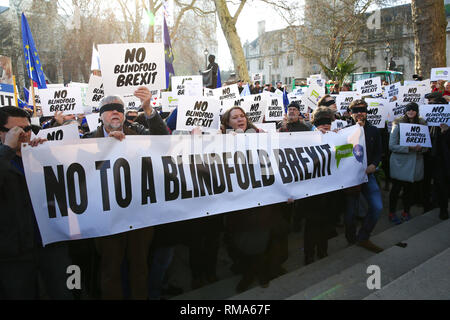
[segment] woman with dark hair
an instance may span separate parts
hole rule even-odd
[[[288,226],[282,214],[283,210],[282,204],[267,205],[269,206],[258,207],[227,213],[225,216],[225,238],[228,249],[228,254],[234,263],[231,268],[233,272],[242,274],[242,278],[238,284],[236,290],[242,292],[248,289],[256,277],[262,287],[268,287],[270,279],[277,277],[285,272],[281,266],[283,262],[287,260],[287,242]],[[241,133],[262,132],[251,123],[242,107],[235,106],[223,113],[221,129],[223,133],[231,133],[229,132]]]
[[[250,120],[243,109],[238,106],[234,106],[226,111],[222,116],[221,121],[221,130],[224,134],[230,131],[241,132],[246,132],[247,130],[251,130],[255,132],[261,132],[261,130],[256,127]]]
[[[400,146],[400,123],[411,123],[423,125],[427,124],[425,120],[419,117],[419,106],[415,103],[411,101],[406,107],[404,116],[394,120],[392,130],[389,141],[389,148],[392,152],[390,159],[390,172],[393,185],[389,197],[389,220],[396,224],[400,224],[401,220],[395,214],[398,197],[401,189],[403,188],[403,211],[401,216],[402,220],[407,221],[411,218],[410,213],[410,209],[413,203],[413,198],[414,188],[424,177],[424,164],[423,155],[428,149],[420,146],[410,147],[404,146]]]

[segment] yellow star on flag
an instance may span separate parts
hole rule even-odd
[[[36,63],[39,64],[39,60],[36,60]]]
[[[28,49],[29,49],[29,45],[26,45],[25,48]]]

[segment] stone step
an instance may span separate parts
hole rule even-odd
[[[303,254],[300,249],[302,245],[303,233],[299,234],[290,234],[289,247],[289,259],[284,265],[285,269],[290,273],[271,281],[269,288],[263,289],[256,286],[243,294],[236,296],[235,288],[241,277],[230,274],[225,278],[214,283],[195,290],[189,291],[171,299],[191,300],[226,299],[232,297],[254,299],[282,299],[294,294],[314,283],[322,280],[332,274],[349,267],[354,262],[353,257],[360,255],[357,261],[361,261],[373,254],[361,248],[354,246],[347,248],[347,243],[343,234],[329,241],[329,251],[330,256],[305,267],[303,265]],[[381,230],[386,229],[398,229],[398,231],[391,235],[385,231],[378,235],[373,237],[374,241],[379,240],[382,247],[386,248],[422,230],[439,222],[438,214],[436,209],[424,215],[419,215],[410,221],[398,226],[380,223]],[[295,286],[291,289],[288,288],[293,285],[293,281],[289,275],[294,271]],[[302,283],[297,282],[297,277],[303,277]],[[328,271],[320,271],[324,267],[328,268]],[[308,284],[302,287],[301,283]],[[248,291],[249,295],[245,295]]]
[[[273,280],[268,288],[255,287],[243,293],[234,296],[230,299],[250,299],[275,300],[284,299],[301,291],[325,279],[350,267],[356,263],[363,261],[376,254],[357,246],[348,246],[344,236],[343,241],[346,248],[312,264],[306,266]],[[372,237],[372,241],[383,248],[388,248],[403,240],[408,238],[441,222],[438,216],[440,212],[436,209],[422,215],[418,216],[411,220],[398,226],[392,227]],[[336,241],[333,239],[328,242],[334,245],[342,245],[341,241]]]
[[[363,300],[450,300],[450,247],[443,252],[430,259],[397,279],[381,289],[369,295]]]
[[[404,274],[445,250],[450,246],[450,220],[439,223],[403,241],[408,244],[405,248],[394,246],[378,254],[374,255],[362,262],[355,264],[348,268],[323,280],[300,292],[289,297],[288,300],[317,300],[321,299],[334,300],[358,300],[363,299],[374,292],[367,288],[367,281],[370,276],[367,272],[368,267],[374,265],[379,267],[381,271],[381,289]]]

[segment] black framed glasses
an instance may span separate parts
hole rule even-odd
[[[32,127],[30,124],[29,126],[23,127],[21,127],[24,132],[29,132],[32,128]],[[8,132],[10,129],[3,126],[0,126],[0,131],[4,132]]]

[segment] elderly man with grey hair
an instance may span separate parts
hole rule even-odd
[[[123,291],[121,277],[121,268],[123,260],[127,258],[129,274],[128,275],[131,299],[147,299],[148,293],[148,267],[147,262],[149,250],[154,231],[153,226],[122,233],[103,237],[95,238],[95,246],[100,256],[100,275],[101,297],[105,299],[123,299]],[[152,95],[146,87],[139,87],[133,94],[140,99],[141,103],[149,129],[139,124],[125,124],[125,110],[123,100],[118,96],[105,96],[100,103],[100,118],[103,124],[94,131],[84,135],[83,138],[91,138],[112,137],[121,141],[128,135],[165,135],[169,134],[166,126],[158,113],[151,107],[150,102]]]

